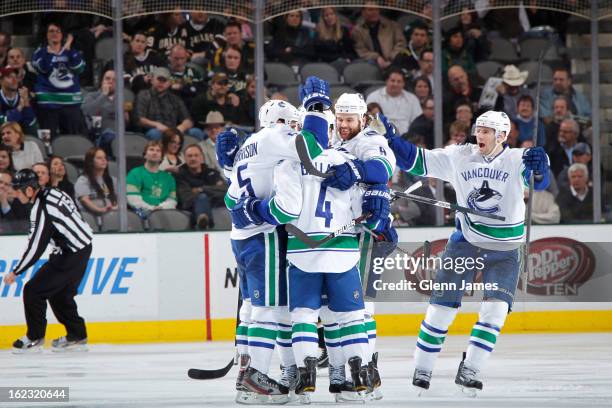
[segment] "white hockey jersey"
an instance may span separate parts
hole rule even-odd
[[[225,197],[226,206],[231,209],[242,196],[246,195],[263,199],[271,198],[274,190],[274,169],[281,160],[289,160],[295,162],[300,162],[296,151],[294,139],[297,133],[288,126],[280,124],[271,128],[264,128],[247,139],[236,154],[230,181],[230,186]],[[230,238],[235,239],[245,239],[262,232],[272,232],[276,226],[265,223],[261,225],[252,225],[243,229],[232,228]],[[307,145],[317,142],[310,139],[314,137],[305,135]],[[318,153],[322,150],[313,144],[312,151]]]
[[[322,178],[310,175],[303,169],[300,163],[284,161],[275,169],[275,194],[270,203],[270,209],[273,216],[283,223],[291,223],[314,239],[321,239],[349,223],[361,215],[361,199],[363,192],[358,186],[354,186],[344,192],[333,188],[326,189],[321,187]],[[306,272],[339,273],[348,271],[359,262],[359,244],[354,227],[318,248],[312,249],[290,234],[288,240],[287,259],[298,268]],[[341,164],[354,157],[332,149],[327,149],[312,162],[320,171],[326,172],[331,166]]]
[[[523,165],[522,156],[525,149],[519,148],[506,148],[494,158],[490,160],[484,158],[475,144],[451,145],[444,148],[429,150],[418,148],[416,159],[408,171],[414,175],[434,177],[450,182],[455,190],[458,205],[505,217],[505,221],[499,221],[460,212],[456,215],[461,225],[461,229],[466,240],[474,245],[499,249],[503,247],[486,245],[488,243],[516,243],[516,245],[504,245],[503,249],[508,250],[518,247],[525,237],[525,205],[523,199],[527,171]]]
[[[381,161],[384,165],[390,180],[395,169],[396,163],[395,155],[389,146],[386,138],[372,129],[367,127],[357,135],[348,141],[342,141],[334,143],[334,148],[338,150],[343,150],[354,156],[358,159],[364,161],[373,159]]]

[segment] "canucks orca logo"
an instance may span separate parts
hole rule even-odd
[[[74,84],[74,79],[73,75],[69,69],[68,69],[64,63],[59,63],[52,71],[48,78],[50,83],[55,87],[59,89],[64,89],[68,88]]]
[[[496,213],[500,211],[500,206],[495,202],[501,200],[502,196],[499,192],[490,188],[488,181],[484,180],[480,188],[476,188],[468,195],[467,200],[468,205],[470,208],[489,213]]]

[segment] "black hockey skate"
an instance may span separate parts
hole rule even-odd
[[[324,329],[322,326],[317,329],[318,339],[318,345],[320,354],[319,355],[317,365],[318,368],[325,368],[329,366],[329,358],[326,347],[325,342],[324,333]]]
[[[463,358],[459,366],[457,374],[455,379],[455,383],[461,388],[464,393],[471,397],[475,397],[477,392],[483,389],[483,385],[481,381],[477,379],[478,371],[465,365],[466,352],[463,353]]]
[[[33,353],[37,353],[42,352],[42,347],[44,346],[45,340],[44,338],[39,339],[35,340],[30,340],[27,336],[23,336],[15,341],[13,344],[13,353],[16,354]]]
[[[294,390],[296,386],[298,377],[298,369],[296,365],[289,366],[280,366],[281,372],[281,377],[279,381],[280,384],[286,387],[290,390]]]
[[[239,370],[236,382],[236,390],[239,391],[247,391],[247,390],[243,383],[244,378],[244,374],[250,363],[250,356],[247,354],[241,354],[238,359],[239,365]]]
[[[242,383],[247,391],[243,393],[244,398],[240,400],[235,401],[242,404],[286,404],[289,400],[289,389],[249,365],[244,372]]]
[[[304,359],[305,367],[299,367],[298,380],[296,385],[295,392],[297,395],[301,395],[305,393],[311,393],[315,391],[316,383],[317,357],[307,357]]]
[[[324,347],[319,349],[320,351],[320,356],[318,357],[317,366],[319,368],[325,368],[329,366],[329,359],[327,351],[328,350]]]
[[[419,396],[425,391],[429,389],[431,380],[432,372],[417,368],[415,368],[413,376],[412,384],[416,387]]]
[[[360,357],[355,357],[349,358],[348,363],[350,368],[351,376],[354,386],[356,392],[364,392],[371,388],[371,382],[368,373],[368,365],[362,365],[362,361]]]
[[[372,355],[372,361],[368,363],[368,374],[371,382],[371,386],[368,390],[368,394],[367,395],[369,400],[378,400],[382,399],[382,394],[379,389],[381,386],[381,380],[377,364],[378,360],[378,351]]]
[[[333,394],[336,402],[363,402],[364,399],[363,395],[355,391],[355,388],[352,382],[346,379],[345,366],[335,367],[329,364],[329,380],[330,378],[329,392]]]

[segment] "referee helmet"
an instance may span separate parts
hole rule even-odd
[[[22,169],[17,172],[14,176],[12,182],[12,187],[15,189],[23,190],[29,186],[36,190],[40,187],[37,174],[33,170],[29,169]]]

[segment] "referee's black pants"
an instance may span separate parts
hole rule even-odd
[[[85,322],[83,318],[79,316],[74,298],[86,270],[87,264],[93,247],[90,245],[75,253],[52,254],[49,259],[25,285],[23,295],[28,339],[35,340],[45,337],[47,322],[46,318],[47,300],[54,314],[59,322],[65,326],[68,340],[79,340],[87,337]]]

